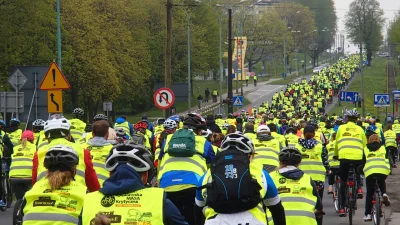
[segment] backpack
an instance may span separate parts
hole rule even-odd
[[[169,155],[176,157],[191,157],[196,153],[195,144],[195,136],[193,132],[191,130],[187,129],[176,130],[175,132],[172,136],[170,141],[169,142],[167,151]]]
[[[139,145],[140,145],[144,146],[146,141],[144,137],[144,135],[136,134],[136,133],[132,135],[131,140],[134,144]]]
[[[249,167],[250,161],[248,155],[238,150],[226,150],[217,154],[210,168],[212,181],[201,188],[207,188],[207,195],[206,204],[216,212],[226,214],[242,212],[255,208],[258,204],[262,202],[262,197],[260,194],[261,187],[257,181],[251,176]]]

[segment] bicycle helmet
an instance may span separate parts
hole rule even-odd
[[[82,117],[84,114],[84,110],[80,108],[75,108],[72,113],[74,116]]]
[[[250,122],[254,123],[255,121],[255,117],[253,116],[249,116],[247,119],[248,122]]]
[[[300,152],[296,147],[292,146],[289,146],[282,149],[279,154],[279,161],[283,162],[288,165],[296,165],[300,163],[302,159],[302,156]]]
[[[134,125],[134,129],[137,130],[141,128],[146,129],[148,128],[148,124],[144,121],[140,121],[138,122]]]
[[[170,130],[175,129],[177,128],[177,124],[174,120],[168,119],[166,121],[165,119],[164,125],[163,125],[165,129],[172,129]]]
[[[222,114],[217,114],[216,117],[218,119],[222,119],[223,118]]]
[[[33,121],[32,126],[35,128],[44,128],[45,122],[44,120],[40,119],[35,119],[37,120]]]
[[[233,118],[233,114],[231,113],[229,113],[228,116],[228,118]]]
[[[202,130],[202,136],[206,138],[208,138],[211,134],[212,136],[212,131],[208,129],[206,130]]]
[[[157,124],[160,125],[165,124],[163,123],[167,120],[164,118],[161,118],[157,119]]]
[[[13,126],[19,126],[20,124],[20,120],[16,118],[12,118],[10,121],[10,125]]]
[[[175,121],[177,123],[179,123],[181,121],[179,116],[177,115],[175,115],[168,118],[169,119]]]
[[[347,117],[357,118],[361,115],[356,111],[358,110],[352,109],[351,110],[347,110],[345,114]]]
[[[108,119],[108,117],[106,115],[102,114],[98,114],[94,116],[93,121],[99,121],[103,120],[107,121]]]
[[[151,170],[153,167],[153,158],[149,151],[146,150],[145,147],[128,142],[124,144],[119,144],[113,147],[110,153],[107,157],[105,164],[105,169],[111,172],[115,170],[120,164],[125,164],[129,166],[138,172],[145,172]]]
[[[46,121],[44,125],[44,130],[46,137],[51,137],[47,135],[51,134],[50,133],[50,131],[60,131],[60,134],[65,137],[66,136],[70,133],[69,132],[71,126],[69,122],[66,118],[53,118],[53,119]]]
[[[59,170],[60,171],[71,171],[71,169],[79,163],[79,158],[77,153],[72,147],[63,145],[55,145],[48,150],[45,156],[44,163],[45,168],[52,172]]]
[[[245,112],[245,116],[248,116],[249,114],[249,112]]]
[[[0,120],[0,125],[5,126],[6,126],[6,122],[2,120]]]
[[[188,113],[184,119],[183,124],[186,126],[193,128],[202,129],[206,129],[206,123],[205,119],[198,114],[194,113]]]
[[[229,150],[230,149],[234,149],[234,148],[246,154],[254,154],[255,150],[254,151],[254,146],[251,140],[245,136],[240,134],[232,133],[233,134],[229,134],[222,140],[221,145],[221,151]]]
[[[229,124],[225,122],[222,126],[223,129],[226,130],[227,130],[230,125],[231,124]]]
[[[120,128],[116,128],[114,129],[115,131],[117,136],[120,137],[125,137],[126,135],[126,131],[122,128],[118,127]]]

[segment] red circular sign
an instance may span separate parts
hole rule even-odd
[[[163,109],[167,109],[171,107],[174,103],[175,101],[175,96],[172,90],[168,88],[161,88],[157,90],[154,95],[154,103],[158,108]]]

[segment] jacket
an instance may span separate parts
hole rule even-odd
[[[207,128],[213,132],[214,133],[222,133],[221,129],[220,128],[215,122],[215,120],[209,120],[205,121],[207,122]]]
[[[98,191],[107,196],[116,195],[121,195],[131,193],[141,189],[146,188],[143,183],[139,174],[132,168],[125,164],[123,164],[118,166],[114,172],[104,183],[103,187]],[[165,198],[163,208],[163,217],[165,225],[187,225],[184,218],[174,204],[169,200]],[[82,214],[79,219],[79,225],[82,225]]]

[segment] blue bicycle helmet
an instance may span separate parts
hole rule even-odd
[[[6,122],[2,120],[0,120],[0,125],[5,126],[6,126]]]
[[[10,121],[10,125],[13,126],[19,126],[20,124],[20,120],[16,118],[12,118]]]
[[[178,115],[174,115],[168,118],[169,119],[175,121],[177,123],[181,122],[180,121],[180,117]]]

